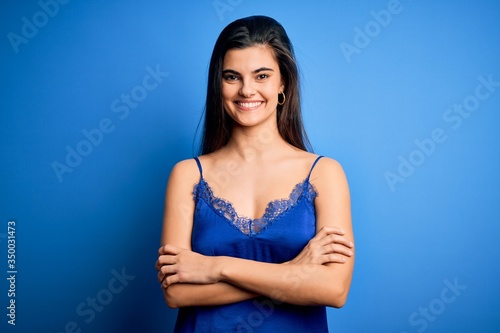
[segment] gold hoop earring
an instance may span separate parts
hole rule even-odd
[[[283,105],[285,104],[286,98],[285,94],[284,92],[280,92],[278,96],[281,94],[283,95],[283,99],[281,103],[279,101],[279,96],[278,99],[278,105],[282,106]]]

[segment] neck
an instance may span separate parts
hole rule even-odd
[[[262,125],[257,128],[248,128],[235,126],[232,131],[231,137],[226,146],[228,150],[236,154],[241,158],[247,161],[257,160],[261,160],[271,156],[275,155],[277,151],[289,146],[279,133],[277,126]]]

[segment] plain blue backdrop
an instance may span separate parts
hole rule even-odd
[[[202,115],[209,57],[218,34],[231,20],[255,14],[271,15],[283,24],[294,44],[301,71],[305,125],[316,153],[336,158],[344,167],[350,183],[357,258],[350,296],[344,309],[328,309],[330,332],[498,332],[500,328],[499,208],[500,76],[500,5],[495,1],[433,1],[429,0],[317,1],[206,0],[202,1],[8,1],[1,4],[0,193],[0,324],[2,332],[171,332],[177,311],[167,308],[156,280],[154,265],[160,236],[164,191],[170,168],[178,161],[196,155],[196,127]],[[16,326],[7,324],[8,303],[7,262],[7,221],[16,221]]]

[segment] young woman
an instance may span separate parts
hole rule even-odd
[[[224,29],[216,42],[210,63],[201,157],[179,162],[172,170],[167,187],[163,229],[156,267],[167,305],[179,309],[175,332],[328,332],[325,306],[340,307],[344,305],[349,291],[354,261],[353,235],[351,223],[349,191],[345,175],[340,165],[332,159],[315,155],[307,151],[308,143],[301,120],[298,73],[291,42],[282,26],[271,17],[253,16],[234,21]]]

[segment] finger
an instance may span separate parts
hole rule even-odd
[[[176,267],[173,265],[163,265],[158,271],[158,279],[161,284],[164,280],[167,275],[172,274],[176,273]]]
[[[166,244],[159,248],[158,253],[160,255],[170,254],[174,255],[179,253],[181,249],[173,245],[169,244]]]
[[[328,235],[335,234],[342,235],[344,234],[343,230],[337,227],[331,227],[323,226],[310,241],[312,243],[317,242],[321,242],[324,238],[330,236]]]
[[[165,264],[160,261],[161,257],[161,255],[156,262],[155,265],[156,270],[159,271],[162,266]]]
[[[155,264],[156,271],[157,270],[158,270],[164,265],[171,265],[177,263],[176,256],[168,255],[160,255],[158,258],[158,259]]]
[[[162,285],[163,288],[167,288],[171,285],[179,282],[179,278],[178,275],[174,274],[176,275],[171,275],[166,277],[163,282]]]
[[[337,254],[329,254],[324,256],[324,263],[340,263],[342,264],[347,262],[347,258],[344,256]]]
[[[332,243],[341,244],[347,247],[351,248],[354,246],[352,242],[344,236],[340,236],[335,234],[331,234],[321,239],[319,244],[322,246]]]
[[[326,251],[325,254],[340,254],[349,257],[353,256],[353,251],[349,248],[339,244],[331,244],[324,247]]]
[[[155,268],[158,272],[159,270],[160,269],[162,265],[159,261],[159,259],[158,259],[155,264]]]
[[[169,244],[165,244],[159,248],[158,253],[160,255],[170,254],[174,254],[173,251],[175,251],[175,246]]]
[[[324,226],[326,227],[322,227],[320,231],[310,240],[313,241],[321,241],[325,238],[333,235],[344,236],[345,232],[344,230],[338,227],[328,227]]]
[[[163,279],[164,280],[166,276],[162,271],[161,269],[159,270],[158,271],[157,278],[160,284],[163,283]]]
[[[334,226],[325,226],[321,228],[320,232],[322,232],[326,234],[326,235],[333,234],[344,235],[345,233],[345,232],[342,228]]]
[[[162,255],[158,257],[158,261],[157,261],[160,265],[160,266],[164,265],[169,264],[169,265],[177,263],[178,259],[178,257],[174,255]]]
[[[162,270],[158,270],[157,277],[158,282],[161,284],[163,281],[164,277],[165,277],[161,271]]]
[[[354,246],[353,242],[348,239],[348,238],[341,236],[336,236],[338,237],[333,237],[335,238],[334,242],[338,244],[341,244],[347,247],[352,249]]]

